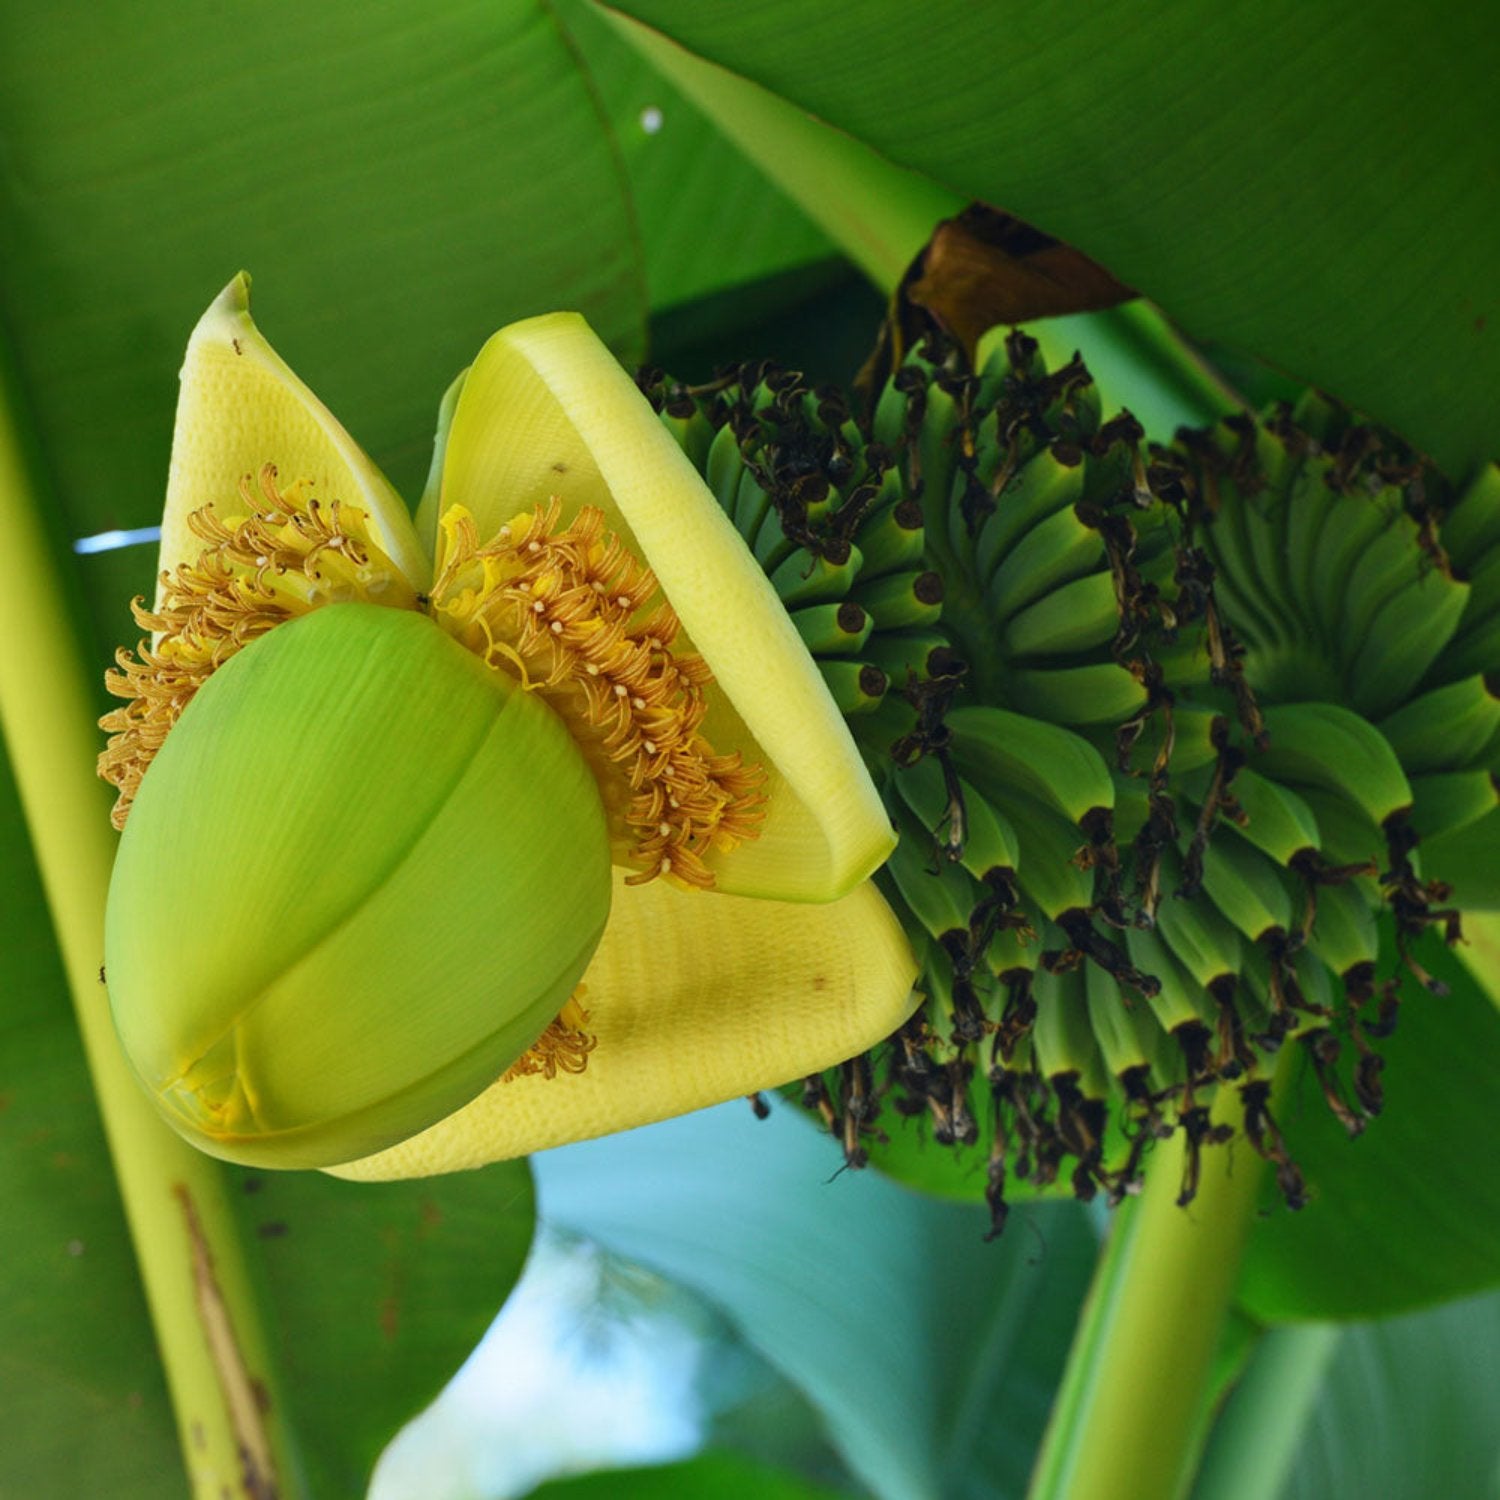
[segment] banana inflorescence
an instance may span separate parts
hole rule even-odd
[[[1080,1197],[1134,1191],[1150,1143],[1183,1129],[1189,1146],[1181,1200],[1193,1197],[1201,1149],[1229,1136],[1208,1112],[1216,1088],[1239,1090],[1246,1138],[1273,1163],[1287,1201],[1299,1205],[1306,1189],[1271,1109],[1268,1058],[1292,1040],[1304,1048],[1334,1114],[1355,1134],[1382,1105],[1380,1040],[1397,1022],[1398,974],[1380,970],[1382,922],[1395,936],[1396,963],[1434,990],[1411,946],[1430,927],[1457,941],[1461,909],[1500,903],[1500,475],[1491,467],[1460,494],[1397,440],[1314,394],[1257,422],[1239,415],[1158,448],[1127,413],[1107,421],[1081,361],[1048,373],[1033,340],[1017,331],[977,374],[940,349],[907,359],[859,421],[844,396],[768,364],[749,365],[695,389],[646,371],[640,382],[767,571],[856,736],[902,838],[881,879],[922,958],[923,1007],[884,1049],[807,1081],[804,1092],[856,1166],[881,1149],[883,1106],[926,1119],[936,1142],[986,1150],[986,1193],[998,1231],[1010,1183],[1068,1183]]]

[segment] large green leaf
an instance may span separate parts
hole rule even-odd
[[[0,958],[5,970],[0,996],[0,1309],[0,1399],[5,1437],[0,1447],[0,1495],[9,1500],[33,1496],[106,1494],[124,1500],[166,1500],[187,1495],[167,1396],[65,984],[8,766],[0,763]]]
[[[550,1482],[531,1492],[536,1500],[700,1500],[711,1495],[714,1500],[836,1500],[840,1492],[814,1486],[798,1478],[737,1455],[710,1452],[679,1464],[595,1473]]]
[[[294,1430],[299,1434],[314,1496],[360,1494],[379,1453],[400,1426],[433,1398],[478,1341],[519,1276],[531,1239],[533,1204],[528,1166],[519,1161],[428,1181],[356,1185],[312,1173],[260,1174],[237,1172],[241,1224],[253,1265],[260,1272],[268,1328]]]
[[[1360,1138],[1351,1140],[1329,1112],[1310,1068],[1302,1070],[1282,1121],[1294,1155],[1308,1180],[1312,1202],[1295,1215],[1268,1196],[1264,1216],[1249,1241],[1240,1296],[1245,1309],[1264,1321],[1380,1316],[1486,1288],[1500,1280],[1500,1179],[1487,1162],[1494,1140],[1495,1084],[1500,1075],[1500,1014],[1456,957],[1435,942],[1421,949],[1421,961],[1452,988],[1448,997],[1429,996],[1407,980],[1397,1033],[1383,1045],[1386,1107]]]
[[[1018,1211],[1003,1240],[986,1245],[983,1210],[925,1200],[869,1172],[828,1177],[837,1160],[830,1143],[785,1110],[761,1124],[740,1103],[634,1133],[544,1154],[535,1160],[544,1218],[595,1238],[615,1251],[682,1282],[726,1310],[745,1338],[810,1397],[855,1475],[880,1497],[1021,1495],[1095,1255],[1097,1241],[1084,1210],[1071,1203]]]
[[[632,208],[639,232],[652,314],[835,255],[833,244],[678,88],[653,68],[588,0],[559,0],[558,11],[597,88],[627,176]]]
[[[213,295],[242,265],[258,277],[258,306],[281,351],[409,492],[420,487],[438,396],[488,333],[508,320],[568,304],[627,357],[640,352],[647,300],[623,174],[594,91],[548,7],[538,4],[422,8],[395,0],[371,6],[311,6],[284,0],[211,11],[70,0],[55,7],[8,7],[0,24],[0,314],[67,524],[75,534],[153,523],[160,514],[178,366],[188,331]]]
[[[1492,1294],[1390,1320],[1341,1328],[1320,1325],[1272,1330],[1263,1340],[1239,1389],[1232,1395],[1214,1431],[1193,1500],[1324,1500],[1331,1496],[1379,1496],[1381,1500],[1471,1500],[1500,1495],[1500,1448],[1495,1429],[1495,1391],[1500,1388],[1500,1294]]]
[[[1500,1297],[1493,1294],[1418,1314],[1346,1331],[1279,1500],[1325,1500],[1329,1496],[1367,1495],[1386,1500],[1429,1500],[1436,1496],[1479,1500],[1500,1495],[1500,1443],[1497,1439],[1495,1396],[1500,1387]]]
[[[0,765],[0,849],[4,849],[0,936],[6,979],[0,1002],[0,1256],[0,1398],[5,1404],[5,1442],[0,1447],[0,1498],[94,1494],[155,1500],[186,1493],[170,1409],[76,1029],[8,769]],[[247,1258],[259,1283],[261,1316],[280,1369],[282,1391],[315,1494],[358,1494],[382,1445],[439,1389],[477,1341],[520,1272],[533,1225],[529,1170],[519,1162],[430,1182],[356,1186],[316,1174],[234,1175]]]
[[[1079,247],[1158,302],[1192,333],[1258,354],[1384,419],[1458,473],[1496,451],[1490,393],[1500,382],[1500,295],[1492,269],[1500,259],[1500,197],[1488,190],[1497,172],[1491,83],[1500,65],[1500,32],[1483,6],[1417,14],[1397,0],[1307,5],[1288,0],[1212,9],[1173,0],[1086,11],[986,0],[936,23],[928,9],[893,0],[808,7],[788,1],[715,8],[680,0],[628,0],[620,7],[695,51],[758,82],[952,190],[997,204]]]

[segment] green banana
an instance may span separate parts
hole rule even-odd
[[[1166,894],[1157,911],[1157,928],[1166,943],[1199,985],[1206,989],[1220,981],[1234,978],[1241,970],[1243,952],[1240,937],[1228,920],[1212,906],[1200,900],[1182,899],[1174,894],[1182,880],[1183,868],[1174,851],[1166,851],[1163,862],[1163,878]]]
[[[1117,848],[1129,848],[1150,817],[1149,785],[1144,776],[1113,772],[1112,777],[1115,789],[1115,799],[1113,811],[1113,833]]]
[[[908,450],[909,461],[915,460],[911,484],[912,492],[920,494],[929,549],[940,554],[946,547],[951,506],[950,501],[959,454],[953,438],[957,429],[954,398],[938,380],[930,380],[926,386],[923,418],[916,442]],[[948,561],[939,555],[936,561]]]
[[[995,508],[983,522],[972,549],[973,571],[981,583],[986,583],[1020,539],[1042,520],[1075,503],[1082,495],[1084,472],[1079,455],[1067,448],[1044,448],[1010,476],[995,500]]]
[[[1131,1074],[1143,1074],[1146,1080],[1154,1080],[1158,1090],[1173,1081],[1175,1059],[1149,1006],[1127,997],[1115,979],[1097,964],[1084,965],[1084,980],[1090,1024],[1106,1066],[1117,1080]]]
[[[1287,601],[1276,604],[1266,595],[1270,579],[1262,575],[1250,543],[1246,525],[1248,505],[1231,485],[1228,493],[1223,495],[1205,530],[1205,543],[1215,563],[1214,591],[1224,610],[1234,619],[1237,631],[1260,648],[1284,646],[1293,635],[1288,617],[1292,608]]]
[[[1484,556],[1500,546],[1500,467],[1492,463],[1483,467],[1465,492],[1456,502],[1442,522],[1441,541],[1453,562],[1464,569],[1471,569]]]
[[[787,536],[780,512],[769,501],[762,512],[760,522],[753,531],[752,550],[758,563],[770,577],[780,565],[796,549],[796,543]]]
[[[1067,725],[1116,725],[1130,718],[1146,702],[1146,691],[1128,670],[1110,661],[1073,667],[1013,671],[1006,674],[1003,684],[1013,707],[1026,715]]]
[[[955,932],[967,935],[977,893],[968,874],[941,855],[933,834],[911,815],[897,815],[900,840],[885,867],[905,904],[924,930],[936,940]]]
[[[738,437],[727,423],[715,433],[709,446],[706,463],[702,472],[709,488],[732,519],[737,519],[734,514],[735,501],[741,476],[745,471]]]
[[[888,574],[856,588],[852,596],[871,616],[878,630],[917,628],[935,625],[941,617],[944,589],[942,577],[932,570]]]
[[[1253,942],[1290,931],[1293,925],[1293,900],[1279,869],[1265,855],[1242,840],[1225,837],[1212,838],[1203,854],[1203,887],[1221,914]]]
[[[824,658],[815,663],[835,703],[845,715],[869,714],[880,705],[889,687],[889,679],[882,670],[868,662]]]
[[[845,597],[861,570],[862,556],[857,547],[849,546],[841,561],[834,562],[822,554],[813,554],[804,547],[795,548],[769,574],[772,585],[786,607],[792,609],[807,605],[835,602]]]
[[[1412,777],[1413,803],[1412,824],[1424,841],[1434,836],[1456,832],[1492,812],[1500,802],[1500,784],[1492,771],[1479,770]],[[1500,863],[1500,846],[1496,846],[1495,857]]]
[[[1485,763],[1479,759],[1500,732],[1500,676],[1474,674],[1423,693],[1383,719],[1378,727],[1410,774],[1424,774],[1466,768]]]
[[[768,495],[753,472],[746,466],[737,477],[732,505],[732,518],[738,531],[748,544],[753,544],[768,515],[774,514]]]
[[[1017,613],[1004,628],[1001,639],[1004,650],[1011,656],[1058,654],[1080,651],[1103,644],[1115,636],[1120,620],[1113,578],[1108,571],[1090,574],[1059,587]]]
[[[790,617],[808,651],[815,655],[855,655],[862,649],[873,628],[873,621],[861,606],[848,599],[838,602],[813,605],[791,611]]]
[[[866,519],[857,532],[856,540],[864,558],[863,578],[876,578],[888,573],[919,568],[924,556],[924,530],[922,508],[917,500],[905,498],[883,507]]]
[[[1443,655],[1445,674],[1455,676],[1478,672],[1493,674],[1500,659],[1500,606],[1485,615],[1473,609],[1474,600],[1471,595],[1469,616],[1461,622],[1453,640]],[[1474,587],[1476,592],[1482,576],[1476,576]],[[1500,576],[1500,566],[1492,570]]]
[[[959,785],[965,804],[967,827],[961,862],[978,879],[1014,876],[1020,865],[1019,837],[1011,825],[972,784],[960,778]]]
[[[1034,527],[1014,546],[990,578],[985,597],[992,618],[1004,621],[1060,586],[1097,569],[1107,560],[1099,533],[1083,521],[1071,507],[1054,514]]]
[[[1181,776],[1215,764],[1228,732],[1228,723],[1220,711],[1180,701],[1171,708],[1172,742],[1170,765],[1173,774]],[[1144,759],[1138,752],[1137,765],[1145,765]],[[1156,722],[1165,724],[1165,717],[1158,714]],[[1154,750],[1159,743],[1159,738],[1147,748]]]
[[[1319,538],[1316,567],[1315,626],[1325,651],[1336,659],[1341,658],[1344,641],[1341,633],[1343,604],[1359,564],[1370,552],[1379,550],[1379,543],[1394,517],[1401,514],[1400,494],[1388,489],[1375,496],[1350,494],[1330,515]]]
[[[663,393],[662,403],[658,412],[659,420],[699,472],[705,473],[709,454],[717,430],[687,393],[678,394],[670,390]],[[724,506],[724,497],[716,491],[716,496]]]
[[[875,631],[867,640],[863,654],[869,662],[885,672],[898,691],[905,687],[910,677],[920,681],[940,675],[939,664],[953,657],[952,647],[946,637],[934,631],[911,631],[907,632]]]
[[[1449,579],[1434,569],[1408,580],[1387,604],[1388,625],[1380,621],[1347,638],[1360,643],[1347,667],[1348,700],[1365,718],[1374,719],[1405,701],[1453,639],[1470,597],[1469,585]],[[1500,632],[1494,644],[1500,653]],[[1500,662],[1499,654],[1486,659]],[[1461,662],[1461,650],[1454,659]]]
[[[1270,747],[1252,756],[1252,767],[1273,778],[1330,790],[1355,802],[1378,824],[1411,805],[1411,790],[1399,760],[1387,740],[1367,720],[1337,704],[1306,702],[1272,705],[1263,711]]]
[[[898,452],[904,445],[903,441],[909,425],[911,402],[910,391],[913,387],[926,385],[920,372],[908,368],[901,371],[884,385],[877,400],[871,423],[873,441]]]
[[[1300,794],[1317,821],[1323,854],[1336,865],[1378,865],[1388,856],[1389,842],[1385,831],[1361,808],[1349,799],[1337,793],[1313,787],[1305,787]]]
[[[1347,648],[1368,644],[1367,638],[1381,617],[1390,615],[1393,600],[1408,584],[1429,577],[1441,580],[1442,575],[1425,563],[1416,543],[1416,525],[1401,511],[1399,495],[1392,494],[1385,504],[1392,508],[1382,517],[1380,531],[1358,554],[1341,597],[1334,600],[1338,608],[1337,640],[1345,647],[1345,658],[1350,654]],[[1380,507],[1380,498],[1370,503]]]
[[[1157,930],[1133,927],[1126,930],[1126,948],[1136,968],[1158,980],[1158,989],[1146,996],[1146,1003],[1163,1029],[1176,1036],[1186,1027],[1201,1028],[1216,1018],[1215,1009],[1204,987],[1182,965]]]
[[[1113,807],[1115,786],[1107,764],[1090,743],[1071,731],[1039,719],[993,707],[978,705],[950,710],[946,717],[955,764],[987,794],[1001,787],[1043,799],[1073,823],[1080,823],[1093,809]]]
[[[1017,834],[976,788],[953,772],[950,779],[937,756],[928,755],[894,772],[894,783],[905,801],[929,831],[946,842],[951,858],[956,858],[977,880],[993,873],[1016,872],[1020,856]]]
[[[1366,897],[1361,882],[1352,880],[1344,883],[1320,886],[1316,893],[1316,910],[1307,945],[1310,951],[1338,976],[1347,979],[1351,970],[1374,965],[1379,955],[1379,941],[1373,906]]]
[[[1304,633],[1309,637],[1315,634],[1319,598],[1322,592],[1318,570],[1318,539],[1329,517],[1339,512],[1341,496],[1326,483],[1328,467],[1327,462],[1313,462],[1303,467],[1289,494],[1285,514],[1284,537],[1289,593]]]
[[[1084,1098],[1102,1098],[1108,1091],[1108,1077],[1090,1025],[1088,1002],[1083,975],[1077,963],[1059,973],[1039,966],[1032,985],[1037,1011],[1033,1036],[1039,1065],[1048,1078],[1073,1077]]]
[[[1039,945],[1035,932],[1028,927],[1012,923],[999,926],[986,949],[985,960],[991,974],[1002,981],[1012,979],[1021,974],[1030,974],[1035,970],[1039,953]]]
[[[1087,844],[1078,827],[1049,807],[1015,791],[981,785],[981,791],[1018,836],[1020,855],[1018,869],[1023,893],[1041,915],[1053,920],[1071,911],[1087,911],[1093,904],[1093,878],[1079,861]]]
[[[1289,866],[1300,854],[1320,848],[1320,835],[1317,821],[1305,799],[1280,784],[1248,768],[1241,768],[1235,776],[1230,789],[1239,817],[1231,816],[1229,820],[1236,833],[1280,865]]]

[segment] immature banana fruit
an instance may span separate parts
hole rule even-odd
[[[1078,1196],[1132,1192],[1150,1144],[1182,1127],[1191,1147],[1182,1196],[1192,1196],[1198,1151],[1221,1140],[1206,1111],[1216,1087],[1240,1090],[1250,1144],[1272,1159],[1288,1201],[1302,1202],[1302,1180],[1268,1104],[1266,1057],[1294,1038],[1303,1045],[1333,1110],[1354,1133],[1382,1106],[1376,1040],[1395,1024],[1401,977],[1432,985],[1411,949],[1430,927],[1455,941],[1461,907],[1500,906],[1500,475],[1492,468],[1457,490],[1399,442],[1316,395],[1255,422],[1240,416],[1149,451],[1128,413],[1106,422],[1082,363],[1048,373],[1032,340],[1017,332],[982,371],[930,347],[907,360],[858,420],[844,396],[759,364],[694,390],[648,375],[643,385],[765,567],[846,714],[902,836],[882,879],[922,955],[924,1006],[883,1051],[809,1082],[808,1093],[854,1163],[878,1162],[889,1112],[923,1120],[936,1142],[985,1154],[976,1179],[1000,1226],[1013,1185],[1067,1183]],[[1394,932],[1397,971],[1381,967],[1381,925]]]

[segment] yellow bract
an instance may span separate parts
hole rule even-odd
[[[589,504],[602,510],[608,527],[652,568],[683,627],[686,648],[703,654],[719,687],[703,727],[714,748],[766,766],[771,779],[769,811],[759,837],[715,864],[720,890],[786,900],[827,900],[845,893],[882,863],[894,845],[890,824],[841,716],[770,583],[684,453],[650,411],[630,378],[575,314],[556,314],[513,325],[490,338],[464,380],[447,438],[438,493],[429,492],[417,521],[424,536],[436,534],[436,512],[458,502],[469,508],[481,537],[489,535],[516,512],[560,498],[567,514]]]
[[[169,470],[160,557],[162,571],[197,560],[203,546],[188,524],[194,512],[213,505],[223,520],[244,510],[235,503],[241,478],[258,475],[267,461],[276,464],[285,482],[305,481],[315,492],[364,509],[381,548],[419,591],[430,578],[431,558],[418,543],[401,499],[332,414],[302,382],[259,332],[249,315],[249,277],[241,273],[225,288],[195,327],[184,359]]]

